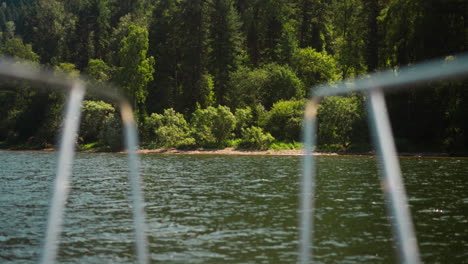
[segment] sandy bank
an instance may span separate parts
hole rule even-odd
[[[143,149],[139,150],[139,154],[183,154],[192,155],[196,154],[209,155],[275,155],[279,156],[283,155],[294,156],[299,156],[304,154],[304,150],[267,150],[263,151],[257,150],[238,150],[231,148],[226,148],[224,149],[215,149],[189,150],[167,149]],[[337,155],[339,154],[333,153],[314,153],[314,155]]]
[[[262,151],[258,150],[239,150],[232,148],[226,148],[224,149],[204,149],[190,150],[168,149],[141,149],[137,152],[140,154],[158,154],[203,155],[255,155],[278,156],[300,156],[304,155],[304,150],[266,150]],[[406,153],[402,152],[397,155],[403,157],[451,157],[446,153],[432,153],[428,152],[414,153]],[[371,152],[365,153],[336,153],[318,152],[314,152],[314,156],[375,156],[375,153]],[[38,150],[0,149],[0,151],[5,152],[11,151],[12,152],[54,152],[58,150],[52,148]],[[126,151],[114,152],[88,150],[84,151],[76,151],[80,153],[126,153]]]

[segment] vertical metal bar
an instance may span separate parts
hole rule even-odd
[[[85,92],[85,88],[80,82],[75,82],[71,89],[64,118],[64,126],[61,138],[59,150],[59,156],[57,166],[57,172],[55,180],[52,200],[48,218],[48,224],[46,234],[45,243],[41,260],[43,264],[55,263],[58,249],[58,245],[62,229],[64,209],[69,190],[69,185],[73,159],[74,157],[75,147],[81,113],[81,106]]]
[[[315,160],[313,156],[313,146],[315,146],[316,139],[315,135],[316,131],[316,118],[318,103],[317,99],[313,99],[308,102],[305,110],[303,135],[304,149],[305,153],[302,159],[302,179],[301,186],[299,236],[299,259],[298,263],[302,264],[306,264],[310,263],[312,259],[313,233],[314,204],[315,182],[316,169],[315,166]]]
[[[140,264],[146,264],[149,260],[148,254],[145,218],[144,203],[144,199],[142,191],[142,184],[139,172],[138,143],[138,136],[135,122],[132,110],[128,102],[121,102],[121,114],[124,127],[125,143],[128,152],[129,170],[129,177],[131,192],[131,196],[133,211],[135,238],[135,243],[137,251],[137,262]]]
[[[374,142],[380,159],[381,167],[381,175],[382,187],[385,194],[388,210],[392,218],[392,224],[394,236],[396,240],[400,259],[403,263],[412,264],[420,263],[419,251],[417,245],[417,241],[412,223],[406,194],[404,189],[399,162],[397,157],[383,92],[380,88],[375,90],[370,90],[367,106]]]

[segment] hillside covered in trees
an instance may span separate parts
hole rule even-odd
[[[115,83],[124,89],[135,108],[143,144],[149,147],[172,147],[187,148],[228,146],[259,149],[296,147],[300,137],[304,100],[314,85],[359,76],[370,72],[403,66],[434,58],[456,59],[456,54],[466,51],[468,34],[467,24],[468,4],[465,0],[74,0],[0,0],[0,54],[28,60],[36,67],[50,67],[76,77],[83,73],[99,81]],[[399,151],[429,151],[463,153],[468,149],[468,89],[466,80],[427,83],[428,89],[412,89],[386,95]],[[0,79],[0,142],[3,147],[46,147],[54,144],[60,127],[64,95],[36,89],[32,83]],[[370,151],[364,106],[365,96],[357,93],[344,97],[325,98],[319,109],[319,149],[327,151]],[[79,143],[83,148],[91,146],[120,149],[120,127],[115,106],[90,95],[85,100]]]

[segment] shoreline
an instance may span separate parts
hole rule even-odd
[[[195,155],[255,155],[259,156],[261,155],[284,156],[300,156],[304,155],[304,150],[240,150],[232,148],[226,148],[224,149],[207,149],[189,150],[167,149],[141,149],[137,152],[140,154],[172,154]],[[323,155],[337,155],[339,154],[333,153],[323,153]],[[126,153],[124,151],[120,153]]]
[[[137,154],[156,154],[179,155],[215,155],[260,156],[303,156],[305,151],[301,149],[299,150],[240,150],[232,148],[218,149],[207,149],[185,150],[181,150],[172,148],[170,149],[139,149]],[[453,157],[446,153],[418,152],[412,153],[402,152],[397,154],[397,156],[402,157]],[[348,153],[326,152],[314,152],[313,156],[376,156],[375,152],[357,153]],[[18,149],[0,149],[0,151],[11,152],[54,152],[58,150],[51,148],[45,148],[47,149],[30,150],[26,149],[22,150]],[[87,150],[85,151],[75,151],[79,153],[127,153],[127,150],[114,152],[108,151],[101,151]],[[452,156],[455,157],[464,157],[462,156]]]
[[[246,156],[250,155],[265,156],[302,156],[305,154],[303,149],[295,150],[240,150],[232,148],[226,148],[224,149],[207,149],[189,150],[167,149],[142,149],[138,150],[138,154],[172,154],[176,155],[180,154],[185,155],[242,155]],[[396,153],[398,157],[452,157],[446,153],[422,152],[408,153],[409,152]],[[376,152],[372,151],[371,152],[359,153],[355,153],[325,152],[313,152],[313,156],[376,156]],[[126,153],[126,151],[122,151],[118,153]]]

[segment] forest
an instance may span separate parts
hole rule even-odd
[[[148,148],[207,148],[276,149],[299,148],[304,103],[314,85],[353,78],[377,71],[392,69],[397,72],[400,67],[436,58],[454,60],[458,54],[467,51],[468,28],[467,24],[468,4],[466,0],[0,0],[0,53],[35,66],[52,68],[73,78],[85,75],[97,80],[97,85],[110,82],[122,87],[133,105],[138,123],[142,146]],[[424,83],[427,89],[411,88],[386,95],[398,151],[403,152],[432,152],[462,155],[468,153],[468,85],[465,79]],[[62,122],[61,112],[65,101],[64,94],[36,88],[37,84],[3,79],[0,83],[0,148],[35,149],[54,147]],[[318,150],[361,153],[372,150],[366,121],[365,94],[351,94],[347,96],[325,98],[320,105],[318,117]],[[122,149],[120,117],[115,105],[89,94],[84,103],[78,145],[80,149],[117,150]]]

